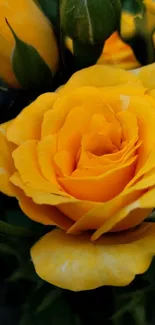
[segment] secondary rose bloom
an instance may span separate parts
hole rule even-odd
[[[123,42],[123,41],[119,35],[118,32],[114,32],[107,40],[105,43],[103,51],[97,63],[100,64],[107,64],[116,66],[120,68],[126,69],[128,70],[136,68],[140,66],[140,64],[137,60],[132,49],[127,43]]]
[[[12,69],[11,59],[12,53],[15,43],[13,36],[5,20],[6,17],[9,23],[16,33],[21,40],[33,46],[38,52],[44,60],[54,74],[55,70],[56,71],[58,63],[58,50],[55,38],[51,24],[33,0],[1,0],[0,3],[0,78],[4,79],[11,87],[20,87],[19,83],[18,83]]]
[[[17,198],[21,208],[31,219],[46,225],[55,225],[60,228],[48,233],[35,244],[31,251],[31,255],[36,271],[40,277],[55,285],[72,290],[84,290],[91,289],[104,285],[124,286],[131,282],[137,274],[141,274],[147,270],[155,253],[155,224],[143,222],[148,216],[155,205],[155,95],[154,91],[155,79],[151,86],[152,90],[147,87],[147,68],[137,71],[138,75],[114,67],[97,65],[75,73],[68,82],[54,93],[47,93],[42,95],[27,107],[13,120],[2,125],[0,129],[0,188],[4,193]],[[152,79],[155,68],[153,64],[149,72]],[[145,82],[145,88],[140,78]]]

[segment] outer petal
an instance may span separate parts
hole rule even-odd
[[[25,142],[15,150],[14,149],[13,155],[14,163],[16,168],[19,172],[22,181],[25,185],[29,186],[34,189],[38,190],[43,191],[46,193],[51,193],[60,194],[64,195],[62,191],[61,193],[57,185],[57,184],[51,182],[45,179],[40,170],[40,167],[38,161],[37,149],[37,145],[35,140],[29,140]]]
[[[155,72],[155,63],[153,63],[148,65],[147,65],[141,68],[136,69],[132,71],[134,74],[138,76],[138,77],[146,88],[153,89],[155,88],[155,80],[154,76]]]
[[[10,176],[13,174],[14,170],[14,165],[13,160],[11,154],[11,148],[6,138],[5,134],[8,123],[6,123],[0,126],[0,191],[1,191],[6,194],[12,196],[14,196],[14,187],[9,181]]]
[[[10,126],[7,131],[7,136],[8,140],[18,145],[22,144],[24,141],[29,140],[39,140],[41,135],[41,126],[43,118],[45,112],[53,107],[53,104],[57,98],[57,95],[54,93],[45,93],[37,98],[37,99],[24,109],[22,111],[12,122]]]
[[[144,273],[148,268],[155,253],[155,224],[143,224],[138,228],[126,233],[104,236],[94,243],[91,243],[90,236],[86,234],[77,236],[67,235],[62,230],[56,230],[47,234],[38,242],[34,246],[31,250],[31,255],[37,274],[43,279],[57,286],[70,290],[77,291],[93,289],[104,285],[123,286],[128,284],[134,279],[135,275]]]
[[[56,207],[54,207],[46,205],[39,205],[34,203],[31,198],[26,197],[22,191],[18,189],[15,189],[16,196],[19,201],[19,204],[23,212],[31,219],[37,222],[41,223],[45,225],[55,225],[62,228],[66,230],[72,225],[72,221],[61,213]]]
[[[79,71],[74,74],[69,80],[64,87],[62,87],[59,91],[59,95],[64,95],[77,88],[85,86],[104,87],[115,86],[119,84],[123,84],[128,83],[129,85],[133,85],[136,87],[138,87],[142,85],[139,79],[134,75],[133,74],[122,69],[117,68],[106,65],[96,65]]]

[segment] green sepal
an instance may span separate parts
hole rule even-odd
[[[82,69],[95,64],[100,56],[102,52],[103,48],[103,45],[98,45],[84,44],[82,43],[77,41],[73,41],[73,50],[74,60],[74,64],[77,70]]]
[[[100,0],[87,0],[83,1],[75,0],[62,0],[60,8],[60,17],[61,27],[65,35],[66,35],[75,40],[85,43],[94,45],[95,44],[102,44],[115,30],[119,28],[120,15],[121,11],[121,5],[120,0],[110,0],[106,1]]]
[[[24,42],[18,37],[13,29],[10,25],[6,19],[6,21],[14,37],[15,41],[15,47],[12,54],[12,65],[13,71],[18,81],[22,88],[27,89],[41,89],[46,87],[46,85],[50,84],[52,81],[52,73],[50,69],[38,52],[34,47]]]

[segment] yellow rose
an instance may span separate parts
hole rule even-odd
[[[55,38],[52,27],[47,19],[38,7],[33,0],[1,0],[0,3],[0,78],[4,79],[11,87],[18,87],[20,86],[13,72],[11,62],[11,57],[15,42],[12,34],[4,18],[6,18],[20,39],[27,43],[35,48],[47,64],[52,71],[55,72],[57,67],[58,61],[58,50]]]
[[[32,219],[46,225],[55,225],[62,229],[53,231],[47,234],[36,243],[30,252],[36,271],[41,278],[55,285],[72,290],[84,290],[91,289],[104,285],[124,286],[131,282],[137,274],[145,272],[149,266],[155,251],[155,224],[142,222],[150,213],[155,205],[155,107],[154,90],[149,90],[146,83],[144,87],[139,77],[127,71],[107,66],[96,65],[75,73],[66,84],[54,93],[47,93],[42,95],[27,107],[13,120],[2,125],[0,129],[0,189],[6,194],[16,197],[22,210]],[[150,78],[154,76],[154,64]],[[142,68],[141,73],[144,79],[145,72]]]

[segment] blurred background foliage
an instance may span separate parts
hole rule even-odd
[[[104,287],[91,291],[77,293],[57,288],[39,279],[35,273],[30,257],[30,248],[36,240],[51,229],[35,223],[26,217],[20,209],[16,200],[0,194],[0,201],[0,325],[95,325],[132,325],[155,325],[155,317],[154,303],[155,297],[155,262],[154,260],[146,274],[137,277],[129,286],[121,288]],[[85,1],[73,0],[35,0],[53,24],[58,43],[61,58],[59,70],[49,87],[36,89],[18,90],[9,89],[4,82],[0,81],[0,124],[15,117],[20,111],[40,94],[47,90],[52,91],[65,82],[70,76],[76,70],[95,63],[102,52],[105,41],[116,29],[125,41],[132,46],[136,56],[142,65],[155,61],[155,54],[153,40],[155,25],[155,13],[148,11],[143,0],[111,0],[107,1],[99,0],[89,0]],[[73,42],[73,53],[66,49],[65,42],[65,37],[70,37]],[[133,33],[126,33],[127,26],[132,15],[134,23]],[[154,222],[154,213],[151,218]],[[151,19],[151,25],[147,22]]]

